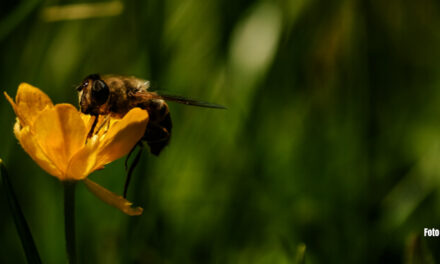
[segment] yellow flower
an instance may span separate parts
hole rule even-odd
[[[51,175],[62,181],[72,181],[83,180],[94,171],[102,168],[107,164],[127,154],[144,134],[148,119],[148,113],[140,108],[135,108],[128,112],[122,119],[108,116],[106,120],[102,116],[96,126],[94,134],[88,139],[88,135],[95,117],[81,113],[73,106],[69,104],[60,104],[54,105],[48,96],[37,88],[23,82],[18,89],[15,102],[5,93],[6,98],[12,106],[17,118],[14,128],[14,133],[23,148],[38,165]],[[105,196],[119,200],[119,204],[126,206],[128,202],[119,196],[111,197],[111,192],[94,183],[86,179],[85,184],[101,199],[104,194],[96,192],[105,190]],[[106,202],[116,207],[115,201],[106,200]]]

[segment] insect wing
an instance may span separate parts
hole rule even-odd
[[[218,104],[215,104],[199,100],[196,100],[176,95],[171,95],[161,92],[160,91],[157,95],[157,99],[162,99],[167,101],[171,101],[187,105],[202,107],[206,108],[225,109],[226,109],[226,107]]]

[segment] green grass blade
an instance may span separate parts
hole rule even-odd
[[[3,192],[5,193],[8,204],[22,244],[28,263],[42,263],[36,247],[28,225],[24,216],[10,182],[6,168],[4,165],[2,160],[0,158],[0,165],[1,175],[3,187]]]

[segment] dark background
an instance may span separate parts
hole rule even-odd
[[[231,0],[170,0],[109,2],[113,14],[93,1],[84,3],[96,13],[71,10],[55,21],[46,8],[71,4],[75,1],[9,1],[2,1],[0,24],[0,70],[1,89],[14,96],[19,82],[28,82],[42,89],[57,103],[68,102],[77,105],[75,86],[87,75],[93,73],[112,73],[133,75],[151,80],[153,88],[221,104],[228,107],[227,111],[197,108],[170,103],[174,127],[171,143],[158,158],[144,152],[129,192],[129,199],[146,210],[141,217],[129,217],[96,199],[81,183],[77,189],[77,228],[79,259],[85,263],[295,263],[305,246],[305,263],[420,263],[432,263],[439,258],[440,238],[423,238],[423,228],[440,228],[440,30],[440,5],[434,0],[408,1],[348,1],[286,0],[271,1]],[[15,116],[6,99],[0,99],[0,156],[6,163],[14,187],[44,263],[66,263],[63,224],[62,184],[43,171],[22,150],[12,132]],[[0,196],[0,263],[25,262],[24,254],[4,196]],[[125,173],[121,159],[89,177],[118,194],[122,193]],[[67,20],[67,16],[80,14],[89,18]]]

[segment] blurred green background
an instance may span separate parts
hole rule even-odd
[[[93,73],[112,73],[133,75],[151,80],[153,88],[225,105],[226,111],[192,107],[169,103],[174,126],[171,143],[158,158],[144,152],[141,164],[136,168],[128,198],[145,209],[142,217],[129,217],[98,200],[81,183],[77,189],[77,242],[80,263],[296,263],[305,245],[305,263],[432,263],[440,258],[440,238],[423,238],[423,228],[440,228],[440,5],[435,0],[405,1],[228,0],[193,0],[84,2],[83,9],[67,9],[76,1],[36,0],[20,1],[4,0],[0,12],[1,89],[14,96],[19,82],[28,82],[44,90],[56,103],[67,102],[77,105],[75,86],[87,75]],[[38,167],[22,150],[11,132],[15,117],[6,99],[0,99],[0,156],[8,167],[12,182],[44,263],[66,263],[63,224],[62,184]],[[0,197],[0,263],[20,263],[26,260],[4,195]],[[118,194],[122,193],[125,175],[122,159],[89,177]]]

